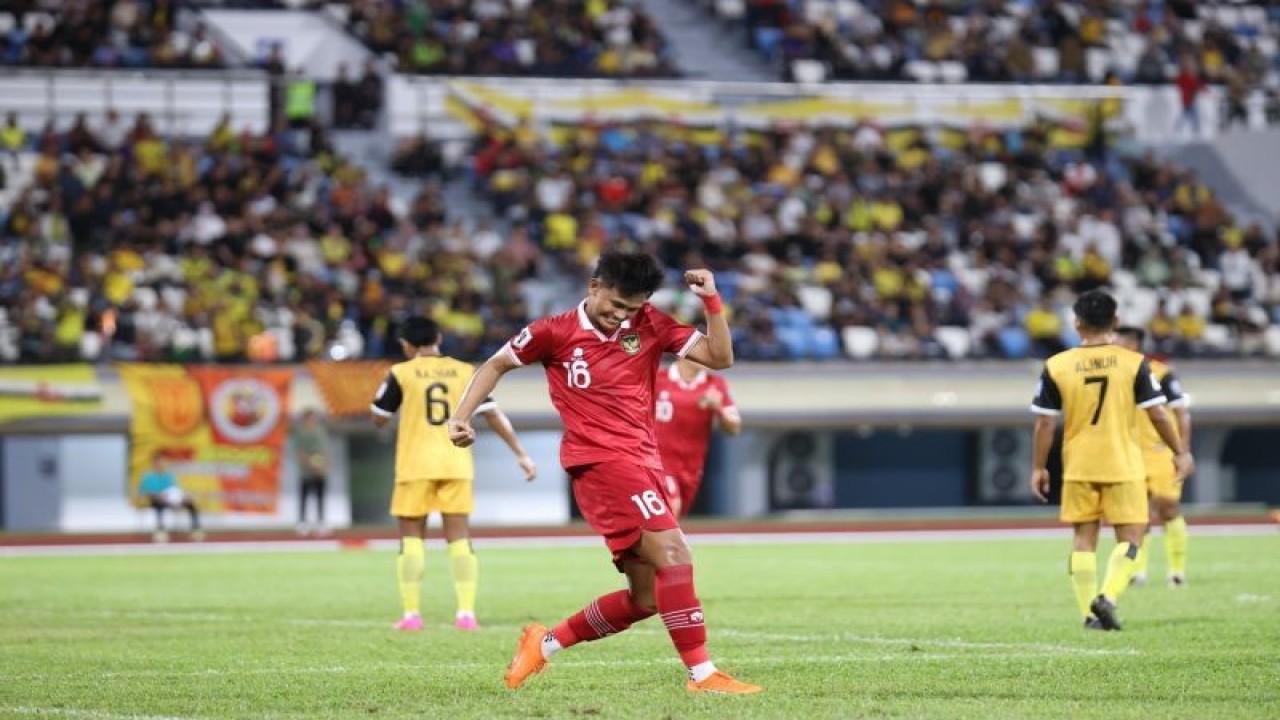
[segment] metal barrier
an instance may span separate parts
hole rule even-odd
[[[66,129],[81,112],[92,121],[100,119],[111,108],[126,118],[144,112],[149,114],[157,131],[165,135],[197,136],[209,133],[224,114],[230,114],[233,128],[260,133],[268,129],[270,112],[269,82],[266,73],[245,70],[227,71],[113,70],[7,69],[0,74],[0,97],[4,97],[3,110],[16,113],[20,124],[30,129],[40,128],[51,119],[59,129]]]

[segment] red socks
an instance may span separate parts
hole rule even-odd
[[[706,632],[703,612],[695,592],[692,565],[680,565],[657,570],[655,592],[658,609],[676,648],[686,666],[691,667],[709,662],[706,645]],[[585,608],[554,627],[544,644],[544,656],[579,643],[593,641],[625,630],[635,623],[650,617],[654,613],[635,604],[628,590],[620,590],[598,598]]]
[[[703,612],[695,592],[693,581],[693,569],[690,564],[657,569],[655,594],[658,610],[676,648],[686,666],[691,667],[709,661],[706,645],[706,634]]]
[[[591,641],[624,631],[634,623],[652,616],[653,612],[640,607],[634,603],[628,590],[620,590],[598,598],[582,610],[570,617],[553,628],[552,633],[561,646],[566,648],[578,643]]]

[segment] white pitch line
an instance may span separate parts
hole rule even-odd
[[[734,629],[718,629],[714,631],[714,636],[736,637],[781,642],[805,642],[824,641],[874,645],[936,647],[981,650],[1011,650],[1047,654],[1094,656],[1099,655],[1138,655],[1138,650],[1130,648],[1116,649],[1090,648],[1044,643],[969,641],[957,638],[951,639],[917,639],[859,635],[851,633],[819,634],[797,633],[793,634],[749,631]]]
[[[20,715],[78,718],[84,718],[90,720],[194,720],[194,718],[175,716],[162,716],[131,714],[123,714],[101,711],[67,708],[17,706],[15,707],[0,707],[0,711]]]
[[[1027,529],[986,529],[862,531],[834,532],[689,533],[690,543],[696,546],[741,545],[865,544],[913,542],[992,541],[1010,539],[1062,539],[1067,537],[1065,528],[1031,528]],[[113,544],[0,546],[0,557],[51,556],[164,555],[235,553],[332,552],[352,549],[337,540],[309,541],[280,541],[179,543],[171,544],[127,543]],[[473,539],[477,548],[540,550],[551,548],[600,547],[603,541],[594,536],[539,536]],[[1278,534],[1277,526],[1261,524],[1245,525],[1194,525],[1191,529],[1196,536],[1262,536]],[[381,551],[398,549],[399,541],[394,539],[374,539],[365,542],[364,548]]]
[[[503,668],[503,662],[446,661],[431,663],[372,664],[358,667],[338,666],[279,666],[252,668],[211,668],[187,671],[142,670],[138,671],[107,671],[92,673],[78,673],[73,676],[105,680],[120,679],[196,677],[231,677],[265,675],[340,675],[408,671],[492,670],[496,673]],[[830,664],[960,660],[974,658],[973,653],[921,652],[867,654],[845,653],[792,655],[777,657],[735,658],[732,664],[736,666],[761,666],[794,664]],[[599,660],[555,660],[550,664],[555,667],[588,668],[668,666],[678,669],[679,661],[673,657]],[[0,679],[7,681],[54,681],[68,679],[68,674],[26,673],[22,674],[0,674]],[[1063,652],[1031,651],[1000,653],[999,658],[1020,659],[1063,657]],[[114,718],[135,718],[139,720],[154,720],[148,716],[102,716]]]

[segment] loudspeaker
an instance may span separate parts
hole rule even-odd
[[[831,433],[798,431],[781,434],[774,439],[768,454],[769,510],[779,510],[829,508],[835,505],[834,475]]]
[[[1029,429],[1011,428],[982,429],[979,435],[977,501],[992,504],[1020,504],[1034,500],[1027,485],[1032,459],[1032,434]]]

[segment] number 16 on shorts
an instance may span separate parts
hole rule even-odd
[[[645,519],[648,520],[654,517],[666,514],[668,510],[662,497],[654,490],[647,490],[642,493],[630,495],[630,498],[637,506]]]

